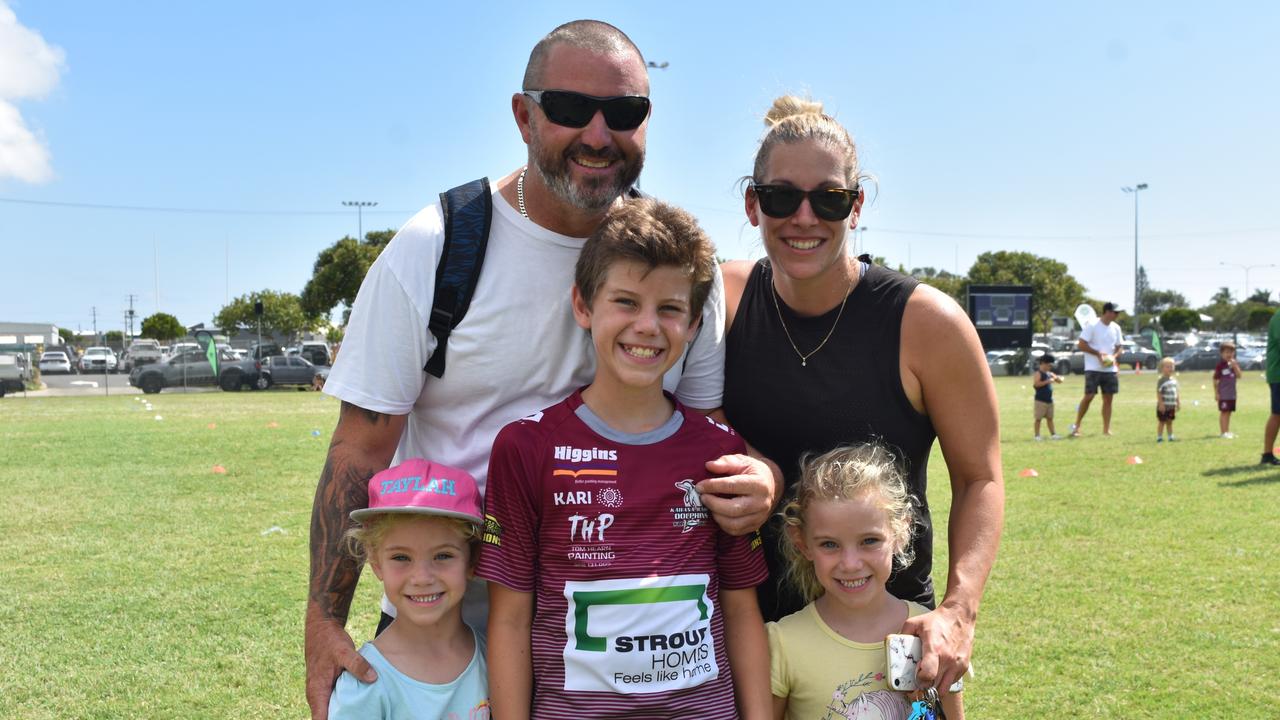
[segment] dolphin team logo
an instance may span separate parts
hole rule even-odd
[[[682,505],[669,509],[673,516],[673,526],[682,528],[682,533],[687,533],[700,525],[709,518],[709,514],[702,502],[698,491],[693,480],[685,479],[674,483],[675,487],[683,492]]]

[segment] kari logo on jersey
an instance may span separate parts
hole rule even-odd
[[[566,582],[564,591],[568,606],[565,618],[565,690],[630,694],[663,692],[698,686],[719,676],[710,621],[716,612],[707,591],[710,576],[703,574],[673,576]]]
[[[703,505],[693,480],[686,479],[674,483],[675,487],[683,491],[682,505],[669,508],[673,518],[673,526],[682,528],[682,533],[687,533],[705,522],[709,519],[709,512]]]
[[[620,508],[623,502],[623,497],[621,491],[615,487],[606,487],[597,491],[565,491],[552,493],[553,502],[555,506],[574,505],[591,505],[597,503],[605,507],[613,509]]]

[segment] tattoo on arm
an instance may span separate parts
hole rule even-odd
[[[362,566],[345,551],[342,538],[350,524],[349,513],[353,510],[368,505],[367,481],[376,471],[339,467],[331,451],[319,481],[313,508],[310,541],[311,561],[310,600],[316,603],[323,614],[345,623]]]

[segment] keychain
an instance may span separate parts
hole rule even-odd
[[[912,703],[911,710],[908,720],[947,720],[936,689],[931,687],[926,690],[925,698]]]

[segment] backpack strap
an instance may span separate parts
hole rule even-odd
[[[441,193],[440,200],[444,226],[444,239],[441,257],[436,269],[434,297],[427,330],[436,338],[436,348],[424,367],[425,372],[438,378],[444,375],[447,343],[452,330],[461,322],[468,309],[477,284],[487,246],[492,214],[492,196],[487,178],[481,178]]]

